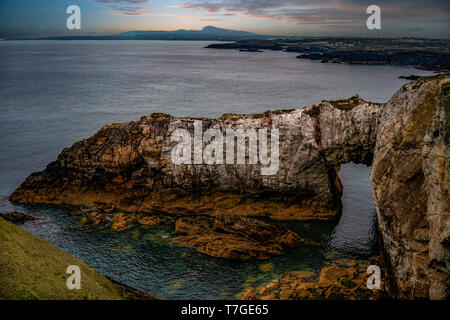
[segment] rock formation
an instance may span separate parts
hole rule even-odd
[[[381,257],[377,257],[368,262],[356,261],[357,260],[335,262],[328,266],[322,268],[319,275],[311,271],[295,271],[284,274],[268,283],[262,285],[255,289],[249,288],[236,297],[246,300],[306,300],[328,299],[338,300],[374,300],[387,298],[388,296],[385,290],[384,280],[380,278],[380,289],[376,290],[371,290],[367,288],[367,282],[369,275],[367,272],[368,265],[375,264],[382,267],[383,263]]]
[[[169,213],[245,214],[267,214],[276,218],[293,219],[327,219],[339,217],[341,208],[340,196],[341,186],[336,170],[338,164],[352,161],[370,164],[375,143],[376,114],[383,105],[368,103],[356,96],[348,100],[334,102],[324,101],[318,105],[291,111],[281,110],[255,115],[239,115],[227,114],[218,119],[201,119],[204,131],[209,128],[241,130],[266,128],[279,130],[280,159],[278,172],[274,175],[260,175],[261,164],[215,165],[200,164],[177,165],[172,162],[171,153],[176,143],[171,141],[171,135],[177,129],[183,128],[193,132],[194,118],[176,118],[163,114],[154,114],[144,117],[140,121],[106,126],[89,139],[85,139],[64,150],[44,171],[32,174],[9,198],[16,203],[90,204],[96,207],[106,206],[129,212],[152,212],[156,210]]]
[[[256,219],[228,215],[226,216],[195,216],[179,218],[176,222],[176,227],[175,231],[178,235],[173,241],[185,245],[191,246],[197,249],[197,251],[216,257],[244,260],[257,259],[266,259],[283,253],[288,249],[293,248],[304,242],[296,233],[278,226],[275,226]]]
[[[395,94],[379,115],[375,153],[371,177],[377,207],[379,228],[384,242],[384,246],[400,298],[419,298],[442,299],[448,297],[450,281],[449,277],[450,263],[449,249],[450,235],[449,179],[450,95],[450,84],[448,75],[439,77],[423,78],[406,85]]]
[[[156,216],[150,216],[142,214],[134,214],[126,213],[110,214],[96,210],[76,210],[71,212],[77,215],[81,215],[80,223],[83,225],[88,225],[90,224],[103,226],[107,225],[108,226],[110,225],[112,230],[117,231],[124,231],[129,229],[129,223],[135,223],[149,227],[155,226],[161,224],[161,219]]]
[[[258,115],[243,115],[227,114],[218,119],[175,118],[164,114],[154,114],[144,117],[140,121],[106,126],[89,139],[85,139],[64,150],[44,171],[32,174],[9,198],[16,203],[85,204],[130,212],[161,212],[181,214],[240,215],[250,214],[267,215],[282,219],[327,219],[339,217],[341,206],[340,197],[342,190],[337,173],[340,164],[351,161],[374,166],[371,177],[376,201],[379,223],[385,254],[400,298],[446,298],[448,290],[450,228],[448,187],[449,173],[449,75],[441,75],[419,79],[402,87],[387,104],[368,103],[356,96],[348,100],[328,101],[302,109],[269,111]],[[203,131],[213,128],[225,133],[227,129],[279,129],[279,168],[275,175],[261,175],[261,164],[216,165],[200,164],[174,164],[170,154],[177,143],[170,140],[175,129],[184,129],[193,134],[195,120],[202,120]]]
[[[25,223],[25,222],[37,220],[38,219],[20,212],[8,212],[10,213],[6,213],[0,214],[0,217],[8,221],[15,223]]]
[[[0,217],[0,300],[7,300],[153,300],[157,298],[138,290],[121,284],[102,275],[84,262],[59,249],[46,240],[39,238],[19,227],[14,225]],[[81,289],[68,290],[66,280],[70,276],[66,273],[67,267],[73,265],[79,266],[82,276]]]
[[[325,63],[329,61],[336,63],[367,64],[376,65],[385,64],[411,66],[421,69],[434,70],[445,72],[450,71],[450,56],[448,49],[450,42],[447,40],[432,40],[416,39],[415,42],[410,40],[406,41],[399,39],[386,39],[380,47],[380,39],[359,38],[357,39],[328,38],[324,41],[317,41],[317,39],[273,39],[269,40],[265,39],[253,39],[243,40],[232,43],[216,43],[206,46],[206,48],[217,49],[232,49],[256,52],[263,50],[272,50],[301,53],[296,58],[315,60]],[[418,47],[426,48],[432,50],[417,50]],[[360,50],[355,47],[366,47]]]

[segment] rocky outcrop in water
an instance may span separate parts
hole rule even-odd
[[[370,164],[375,143],[376,114],[383,105],[366,102],[356,96],[350,99],[339,101],[324,101],[318,105],[296,110],[279,110],[256,115],[241,115],[227,114],[218,119],[175,118],[164,114],[154,114],[144,117],[140,121],[106,126],[91,137],[78,142],[66,149],[44,171],[31,174],[9,198],[15,203],[85,204],[130,212],[148,212],[222,214],[242,215],[257,214],[286,219],[327,219],[339,217],[341,209],[340,197],[342,190],[337,174],[338,164],[352,161]],[[261,175],[261,163],[250,164],[247,155],[245,164],[174,164],[170,154],[177,143],[170,140],[175,129],[185,129],[194,136],[194,123],[202,119],[203,133],[212,128],[217,129],[224,133],[228,130],[279,130],[279,165],[275,175]],[[248,154],[249,143],[244,146]]]
[[[230,259],[248,260],[255,259],[267,259],[273,256],[282,254],[287,250],[295,247],[305,242],[297,234],[289,230],[255,219],[236,216],[218,216],[214,217],[206,216],[192,216],[177,219],[175,231],[178,236],[171,241],[193,247],[198,251],[212,256]]]
[[[8,212],[10,213],[6,213],[0,214],[0,217],[8,221],[15,223],[25,223],[25,222],[37,220],[37,218],[18,212]]]
[[[420,79],[406,85],[396,93],[380,113],[373,167],[371,177],[377,208],[379,226],[388,260],[391,265],[392,272],[399,296],[403,298],[426,298],[441,299],[448,298],[450,279],[449,280],[450,262],[449,248],[450,238],[449,164],[450,110],[450,85],[448,76],[440,76]]]
[[[419,69],[434,70],[439,70],[446,71],[450,70],[450,55],[446,52],[431,52],[415,50],[407,51],[395,50],[389,51],[391,50],[339,50],[320,53],[304,53],[296,57],[300,59],[322,60],[324,59],[355,64],[384,65],[384,64],[401,65],[409,65],[414,66]]]

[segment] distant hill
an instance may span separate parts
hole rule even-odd
[[[212,26],[207,26],[200,30],[187,30],[183,29],[172,31],[129,31],[117,35],[105,36],[63,36],[51,37],[10,39],[7,40],[193,40],[216,41],[237,41],[247,39],[263,39],[271,37],[269,36],[256,34],[256,33],[219,28]]]

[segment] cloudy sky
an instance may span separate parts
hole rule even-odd
[[[27,37],[61,35],[107,35],[133,30],[157,30],[200,29],[207,25],[231,29],[249,31],[267,35],[351,36],[397,37],[401,36],[450,38],[450,0],[444,0],[302,0],[77,0],[73,1],[57,0],[0,0],[0,38],[15,37]],[[78,4],[81,9],[81,30],[66,30],[66,8],[71,4]],[[380,5],[382,19],[381,30],[367,30],[366,25],[367,14],[365,9],[372,4]]]

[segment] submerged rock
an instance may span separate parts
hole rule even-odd
[[[279,129],[280,154],[278,171],[272,175],[261,175],[262,164],[176,164],[171,161],[171,152],[177,143],[170,140],[175,129],[185,129],[192,137],[196,118],[178,118],[158,113],[143,118],[139,121],[105,126],[93,136],[65,149],[44,171],[31,174],[9,198],[14,203],[82,204],[99,203],[127,212],[160,212],[181,214],[240,215],[269,215],[274,218],[287,219],[331,219],[340,217],[342,187],[337,173],[340,164],[352,161],[373,166],[371,177],[377,207],[378,221],[385,254],[399,298],[448,299],[450,266],[449,166],[450,123],[449,75],[423,77],[402,87],[386,105],[367,102],[356,96],[346,100],[324,101],[319,104],[295,110],[278,110],[256,115],[227,114],[217,119],[202,119],[203,129],[232,130]],[[260,249],[241,244],[242,235],[236,232],[215,234],[214,221],[205,223],[212,230],[210,244],[196,236],[191,236],[192,245],[218,256],[240,256],[241,250],[247,250],[246,255],[257,257]],[[278,250],[269,246],[261,256],[269,256]],[[226,250],[224,242],[233,243],[235,250]],[[119,220],[116,229],[126,228],[125,224]],[[194,227],[198,222],[184,224]],[[376,59],[369,63],[382,63]]]
[[[410,75],[408,76],[400,76],[397,78],[401,79],[410,80],[414,80],[412,81],[420,79],[421,76],[414,75]]]
[[[78,142],[62,151],[57,160],[49,164],[45,170],[31,174],[11,196],[10,200],[15,203],[90,204],[105,212],[115,210],[129,212],[201,213],[206,214],[270,215],[275,218],[286,219],[333,219],[339,217],[341,212],[341,186],[337,172],[337,165],[350,161],[370,164],[375,144],[376,116],[382,105],[367,102],[356,96],[350,99],[337,102],[329,101],[301,109],[268,111],[258,115],[242,115],[228,114],[218,119],[202,119],[202,132],[214,127],[224,134],[228,130],[279,130],[279,161],[277,173],[270,175],[261,175],[263,165],[259,164],[223,164],[173,164],[170,154],[177,143],[170,140],[175,129],[186,129],[192,136],[195,118],[177,118],[163,114],[153,114],[139,121],[105,126],[93,136]],[[249,142],[243,148],[248,152]]]
[[[254,289],[249,289],[247,290],[243,293],[242,300],[255,300],[256,298],[256,293],[252,290]]]
[[[161,223],[161,219],[159,217],[153,216],[145,216],[143,217],[142,217],[137,220],[139,224],[147,226],[153,226],[157,225]]]
[[[115,231],[124,231],[128,229],[127,223],[132,222],[135,220],[134,216],[130,215],[126,215],[126,214],[121,213],[111,218],[110,222],[111,221],[112,222],[111,229]]]
[[[214,217],[206,216],[194,216],[190,217],[184,217],[177,220],[175,232],[179,235],[171,241],[196,248],[200,252],[216,257],[231,259],[247,260],[254,259],[266,259],[276,255],[282,254],[287,250],[295,247],[305,242],[297,234],[289,230],[255,219],[236,216],[218,216]]]

